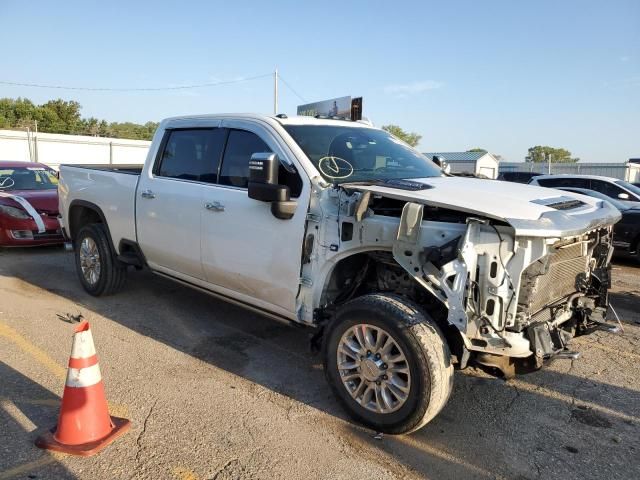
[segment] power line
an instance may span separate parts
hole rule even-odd
[[[53,89],[80,91],[115,91],[120,92],[151,91],[159,91],[182,90],[198,88],[204,88],[232,84],[258,79],[267,77],[271,77],[274,73],[269,73],[260,75],[233,80],[189,85],[165,87],[126,88],[92,87],[83,87],[39,84],[3,81],[0,81],[0,85],[16,86]]]
[[[297,96],[302,102],[307,103],[307,100],[306,100],[284,79],[281,74],[278,74],[279,78],[287,88]]]

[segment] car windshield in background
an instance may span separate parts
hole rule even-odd
[[[0,168],[0,191],[25,190],[40,190],[57,189],[58,179],[53,171],[42,167],[18,167],[16,168]]]
[[[637,185],[632,184],[625,181],[619,180],[615,182],[618,186],[619,185],[632,192],[640,198],[640,189]]]
[[[295,125],[286,125],[285,128],[327,181],[334,183],[366,181],[376,181],[392,179],[409,179],[442,176],[441,169],[426,157],[384,131],[366,128],[341,126]]]

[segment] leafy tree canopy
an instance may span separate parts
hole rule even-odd
[[[574,163],[579,161],[579,158],[571,158],[571,152],[563,148],[557,148],[546,146],[535,146],[528,149],[528,154],[525,158],[526,161],[535,163],[548,162],[548,155],[550,155],[551,161],[553,163]]]
[[[478,152],[487,153],[489,152],[485,149],[476,147],[468,150],[466,151],[468,152]]]
[[[400,127],[396,125],[391,124],[382,126],[382,129],[390,133],[401,140],[413,147],[415,147],[421,140],[422,136],[414,132],[407,132]]]
[[[0,129],[15,129],[34,128],[36,121],[40,132],[99,136],[106,137],[147,140],[151,139],[158,125],[156,122],[148,122],[143,125],[129,122],[108,122],[95,118],[81,118],[81,106],[78,102],[59,99],[49,101],[41,105],[36,105],[28,99],[20,98],[15,99],[7,98],[0,98]]]

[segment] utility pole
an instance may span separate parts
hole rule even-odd
[[[29,160],[30,162],[34,162],[32,149],[31,136],[30,127],[26,126],[28,127],[25,127],[26,131],[28,147],[29,151]]]
[[[276,66],[274,73],[274,115],[278,115],[278,70]]]
[[[35,162],[39,162],[38,153],[38,124],[37,120],[34,120],[35,128],[35,135],[33,135],[33,146]]]

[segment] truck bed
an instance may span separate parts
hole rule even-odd
[[[135,175],[140,175],[143,168],[143,164],[111,164],[107,165],[103,164],[61,164],[59,168],[66,167],[71,167],[105,171],[109,171],[128,174]]]
[[[114,246],[118,252],[121,239],[136,241],[135,214],[136,190],[142,169],[141,165],[90,165],[60,165],[59,198],[60,210],[65,218],[71,218],[67,212],[75,206],[79,208],[83,205],[91,204],[99,208],[109,228]]]

